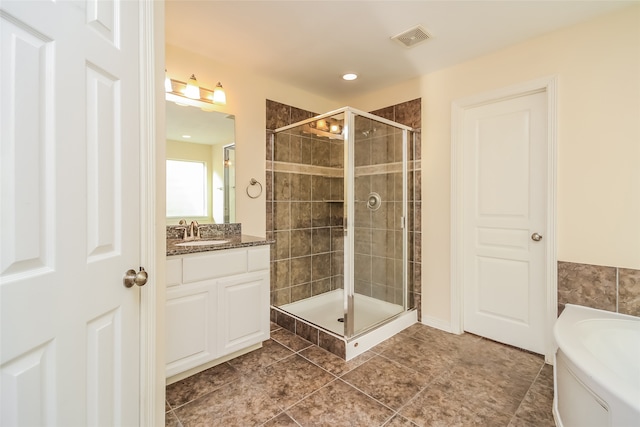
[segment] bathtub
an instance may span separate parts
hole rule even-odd
[[[581,306],[567,304],[554,326],[554,335],[557,346],[554,367],[554,392],[553,413],[557,427],[640,427],[640,318]]]

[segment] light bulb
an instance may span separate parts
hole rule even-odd
[[[226,104],[226,95],[222,86],[220,82],[218,82],[213,92],[213,102],[219,104]]]
[[[325,131],[329,131],[329,125],[326,120],[322,119],[321,119],[316,122],[316,128],[319,130]]]
[[[200,99],[200,89],[197,81],[195,77],[196,76],[192,74],[188,82],[187,83],[184,93],[185,96],[192,99]]]

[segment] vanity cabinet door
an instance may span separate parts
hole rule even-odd
[[[168,377],[210,361],[218,357],[216,334],[217,280],[207,280],[201,282],[178,286],[174,286],[167,289],[166,317],[166,373]]]
[[[265,270],[225,279],[218,280],[218,342],[220,357],[268,339],[270,335],[269,308],[269,270]]]

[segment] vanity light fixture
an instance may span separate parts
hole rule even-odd
[[[306,125],[307,129],[303,131],[323,136],[327,136],[333,139],[342,139],[341,135],[343,130],[343,126],[341,121],[334,118],[329,118],[325,119],[319,119],[319,120],[310,122]]]
[[[200,93],[200,88],[194,74],[192,74],[187,83],[184,91],[184,95],[189,98],[194,99],[199,99],[201,98]]]
[[[220,82],[218,83],[213,91],[199,86],[195,76],[193,73],[187,83],[166,77],[165,84],[165,88],[166,92],[184,98],[184,97],[196,100],[211,105],[211,108],[200,106],[205,111],[216,111],[214,105],[226,105],[226,94]],[[175,98],[171,99],[179,105],[190,105],[181,103]]]

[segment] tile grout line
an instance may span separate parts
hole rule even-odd
[[[260,425],[263,427],[269,422],[274,420],[283,414],[287,415],[296,425],[302,427],[300,423],[299,423],[289,414],[288,414],[286,410],[282,410],[282,411],[270,419],[266,421],[262,424]]]
[[[415,424],[411,419],[401,414],[401,411],[411,403],[418,398],[419,395],[421,394],[447,373],[443,372],[436,376],[430,381],[426,383],[424,387],[423,387],[413,396],[404,403],[397,411],[397,415],[398,415],[406,419]]]
[[[356,386],[348,382],[342,378],[337,376],[337,380],[339,380],[345,384],[346,385],[358,391],[367,397],[371,399],[385,408],[390,410],[392,413],[391,418],[388,419],[384,421],[381,425],[382,426],[385,424],[392,418],[397,414],[397,411],[374,397],[370,395]]]
[[[508,427],[516,418],[517,414],[527,396],[533,387],[533,386],[540,376],[545,365],[543,361],[542,365],[530,385],[510,419],[509,422]]]
[[[187,405],[192,403],[195,401],[235,382],[241,377],[244,376],[238,369],[231,365],[227,361],[208,369],[212,369],[218,366],[225,364],[229,365],[230,368],[237,373],[239,377],[224,383],[219,386],[188,401],[182,404],[175,407],[167,401],[167,402],[171,408],[171,412],[173,412],[180,422],[180,420],[178,416],[175,411],[178,409],[182,408]],[[201,372],[193,375],[198,375],[205,371],[201,371]]]
[[[289,410],[303,401],[319,392],[321,390],[338,380],[339,380],[339,378],[332,374],[334,378],[330,381],[329,381],[317,389],[305,396],[296,401],[283,409],[283,413]],[[297,423],[297,419],[296,421],[290,414],[289,416]]]
[[[321,387],[284,409],[285,412],[301,402],[317,393],[324,388],[337,381],[340,381],[349,387],[353,388],[382,406],[392,411],[391,417],[387,419],[380,425],[383,426],[395,416],[398,415],[398,412],[354,385],[348,382],[341,377],[370,361],[372,358],[353,368],[339,375],[337,375],[331,372],[299,353],[304,350],[308,349],[310,347],[307,347],[295,353],[312,364],[333,376],[333,380],[329,381]],[[323,349],[321,350],[328,351]],[[331,354],[333,353],[327,352]]]

